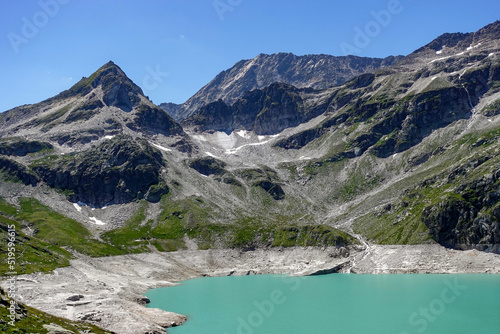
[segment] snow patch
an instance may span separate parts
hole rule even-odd
[[[205,142],[208,141],[206,137],[205,139],[205,136],[201,135],[192,135],[193,138],[197,140]]]
[[[470,51],[475,48],[479,47],[482,43],[478,43],[478,44],[474,46],[475,45],[470,45],[467,49],[467,51]]]
[[[256,143],[246,144],[241,146],[233,149],[228,149],[225,151],[227,155],[228,154],[235,154],[241,149],[245,147],[252,146],[258,146],[263,145],[271,141],[269,140],[258,143]]]
[[[251,135],[249,131],[245,130],[239,130],[241,131],[236,131],[236,134],[246,139],[250,139],[251,137]]]
[[[267,135],[269,136],[262,135],[258,135],[257,137],[259,141],[262,141],[268,138],[276,138],[280,136],[280,134],[276,134],[272,135]]]
[[[465,53],[465,52],[461,52],[456,55],[459,56],[466,54]]]
[[[234,132],[229,135],[224,132],[216,132],[212,133],[207,133],[195,135],[192,135],[194,139],[204,142],[208,142],[214,145],[221,147],[225,149],[229,149],[233,148],[240,137]]]
[[[431,78],[431,81],[433,81],[438,77],[436,76],[435,76]]]
[[[209,152],[205,152],[206,155],[214,158],[219,158],[213,154]]]
[[[114,138],[116,136],[112,135],[108,135],[104,136],[104,139],[108,139],[109,140]]]
[[[491,53],[487,56],[489,57],[493,57],[495,54],[496,53]]]
[[[73,203],[73,204],[75,208],[78,212],[82,212],[82,207],[77,203]]]
[[[445,57],[444,57],[432,60],[430,63],[433,63],[439,61],[445,60],[451,57],[449,56]]]
[[[90,221],[96,224],[97,225],[105,225],[105,223],[98,219],[94,217],[89,217]]]
[[[167,152],[171,152],[172,150],[168,148],[162,146],[154,143],[152,142],[150,142],[150,144],[159,149]]]
[[[310,157],[302,156],[298,159],[301,160],[310,160],[311,158]]]
[[[441,53],[442,55],[443,50],[438,50],[440,51],[436,51],[436,54],[440,55]]]

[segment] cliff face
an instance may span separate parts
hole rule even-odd
[[[68,193],[68,199],[74,202],[82,202],[95,207],[102,207],[111,203],[116,204],[127,203],[133,200],[145,198],[153,202],[159,201],[160,197],[168,192],[168,188],[161,180],[160,173],[165,164],[158,149],[151,147],[145,140],[135,140],[128,136],[117,136],[91,149],[74,154],[38,161],[30,166],[35,173],[50,187],[60,189]]]
[[[195,131],[222,131],[228,134],[235,130],[245,130],[252,131],[259,135],[272,135],[280,132],[287,128],[294,127],[324,113],[327,106],[324,102],[321,106],[311,101],[310,96],[315,96],[315,91],[311,89],[299,89],[285,84],[275,83],[263,89],[248,92],[230,106],[221,100],[209,104],[203,107],[195,114],[180,123],[185,127],[191,128]]]

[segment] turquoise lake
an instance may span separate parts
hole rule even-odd
[[[168,329],[169,334],[293,334],[297,333],[408,334],[418,333],[439,334],[500,334],[500,275],[467,274],[463,275],[373,275],[334,274],[322,276],[302,277],[290,277],[281,275],[199,278],[183,282],[180,286],[150,290],[145,294],[152,302],[147,306],[188,315],[188,321],[180,327]]]

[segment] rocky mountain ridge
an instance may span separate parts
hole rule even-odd
[[[261,54],[252,59],[240,61],[228,70],[223,71],[210,82],[184,103],[180,105],[166,103],[159,105],[178,121],[184,120],[195,113],[205,105],[221,100],[230,105],[240,98],[247,92],[258,89],[262,89],[274,83],[279,82],[299,88],[305,88],[324,89],[342,84],[363,73],[370,72],[393,65],[402,57],[391,56],[383,59],[352,56],[337,57],[328,55],[313,55],[297,56],[291,53],[278,53],[276,54]]]
[[[497,22],[473,34],[444,36],[395,63],[396,57],[384,62],[371,60],[359,68],[360,74],[342,83],[313,88],[273,82],[264,87],[249,91],[230,103],[220,99],[205,105],[180,124],[144,96],[141,89],[128,79],[118,66],[110,62],[66,91],[38,104],[22,106],[0,114],[0,192],[2,215],[44,242],[55,242],[62,247],[73,247],[63,240],[77,240],[67,230],[59,229],[51,234],[51,226],[36,218],[41,215],[54,222],[64,221],[75,226],[92,246],[75,244],[75,251],[93,255],[121,254],[182,249],[235,248],[246,250],[261,248],[303,246],[343,246],[365,242],[387,244],[440,244],[460,249],[477,249],[499,252],[498,180],[500,111],[500,48]],[[283,74],[305,59],[283,54]],[[320,85],[308,71],[301,77],[305,86]],[[434,49],[441,43],[448,45],[444,51]],[[274,56],[260,56],[268,62]],[[219,77],[232,78],[237,72]],[[364,73],[372,65],[373,73]]]

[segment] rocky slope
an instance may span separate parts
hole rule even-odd
[[[80,321],[72,321],[54,316],[37,310],[31,307],[28,307],[21,303],[10,304],[12,300],[4,290],[0,288],[0,329],[4,333],[32,333],[36,332],[73,334],[85,332],[99,334],[110,334],[114,333],[100,328],[96,326]],[[11,314],[11,307],[13,307],[14,312]],[[11,324],[14,320],[14,326]]]
[[[280,53],[271,55],[261,54],[251,60],[242,60],[229,69],[222,72],[182,105],[164,104],[159,105],[178,121],[182,120],[190,116],[207,104],[221,100],[231,105],[248,91],[264,88],[276,82],[284,83],[300,88],[324,89],[333,86],[340,85],[361,74],[378,70],[396,63],[401,57],[388,57],[384,59],[352,56],[335,57],[328,55],[311,55],[299,56],[289,53]]]

